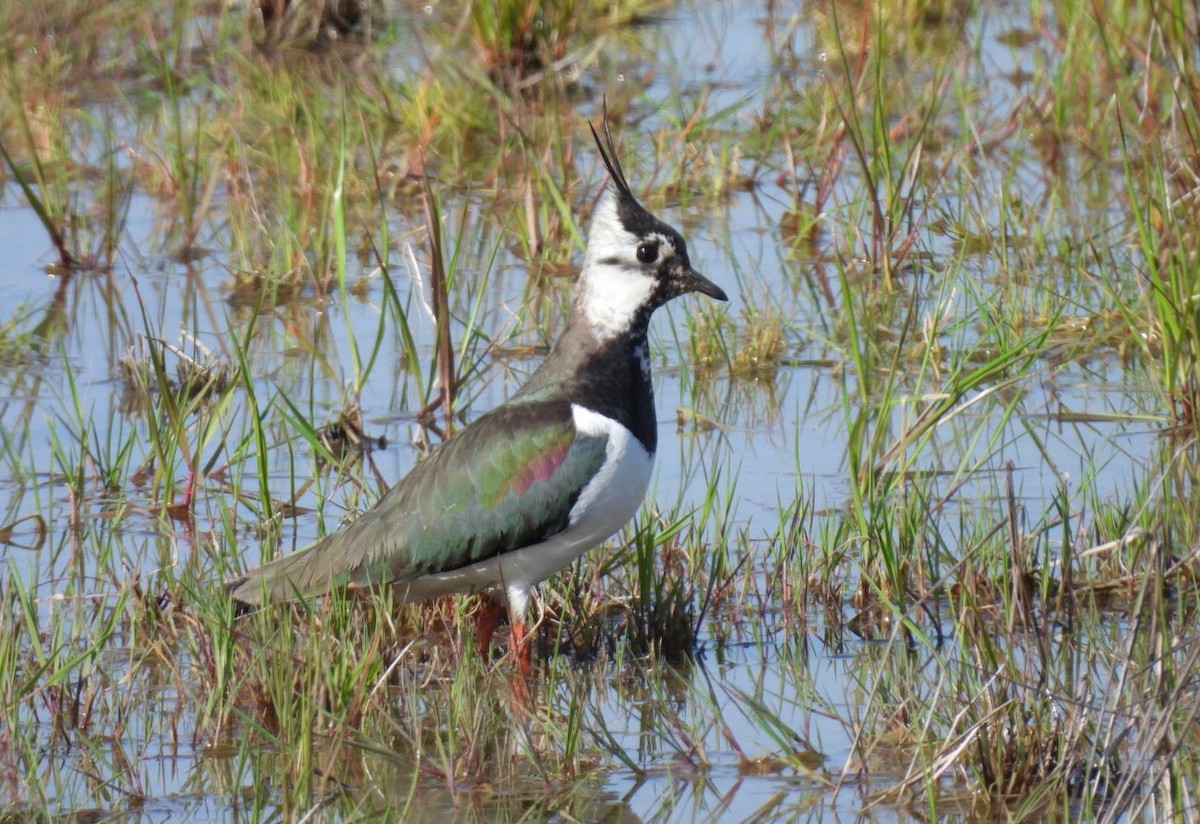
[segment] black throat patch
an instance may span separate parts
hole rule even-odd
[[[609,338],[589,353],[585,361],[564,386],[570,401],[617,421],[631,431],[648,453],[654,454],[657,443],[657,429],[647,341],[644,328],[640,335],[634,330]]]

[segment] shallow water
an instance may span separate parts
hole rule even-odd
[[[282,547],[255,541],[250,523],[237,523],[238,547],[224,542],[232,503],[214,487],[200,494],[194,529],[166,522],[136,489],[125,496],[118,528],[109,534],[110,503],[90,466],[87,501],[74,501],[63,482],[72,437],[131,448],[135,466],[150,457],[141,421],[124,410],[116,363],[138,347],[144,329],[190,354],[199,345],[228,360],[247,311],[229,301],[227,260],[218,228],[200,239],[209,254],[185,264],[164,253],[160,204],[138,193],[131,199],[120,257],[112,274],[81,272],[67,281],[44,272],[52,253],[36,217],[12,185],[5,188],[0,217],[0,302],[6,318],[47,318],[61,330],[44,353],[8,353],[1,371],[0,427],[19,435],[0,464],[0,509],[8,521],[39,512],[49,527],[44,550],[6,549],[8,574],[37,583],[37,610],[87,609],[61,589],[61,582],[94,579],[98,601],[115,589],[77,550],[71,512],[80,512],[96,540],[113,542],[129,575],[146,574],[198,552],[240,552],[245,563],[305,545],[365,501],[341,489],[326,503],[316,486],[297,499],[311,511],[283,522]],[[841,288],[832,262],[854,260],[862,251],[856,239],[822,232],[814,246],[795,249],[780,235],[788,194],[766,183],[714,207],[700,200],[662,210],[665,219],[685,228],[693,263],[731,294],[730,313],[771,306],[788,319],[796,347],[785,364],[760,381],[695,375],[682,360],[688,320],[703,298],[677,300],[652,323],[661,442],[649,506],[697,505],[713,472],[738,505],[727,529],[763,541],[778,528],[781,507],[799,499],[814,513],[843,512],[851,494],[845,397],[859,398],[834,335]],[[681,717],[721,717],[751,760],[779,748],[744,711],[747,696],[756,696],[791,729],[804,731],[814,770],[847,782],[838,794],[795,768],[748,770],[717,728],[705,732],[703,770],[681,755],[681,743],[663,723],[657,700],[622,693],[611,679],[594,700],[613,741],[636,760],[642,774],[611,764],[580,785],[598,820],[840,820],[859,816],[871,794],[844,718],[854,718],[890,665],[877,659],[899,641],[857,639],[810,616],[803,642],[791,636],[795,621],[770,604],[755,627],[733,621],[707,627],[677,700]],[[1035,367],[1029,380],[980,395],[938,430],[913,467],[936,478],[931,489],[967,522],[981,506],[996,512],[1010,479],[1027,525],[1052,520],[1059,494],[1070,496],[1083,480],[1094,501],[1127,501],[1156,458],[1160,445],[1156,406],[1133,368],[1103,349],[1089,361]],[[803,14],[788,20],[732,3],[691,3],[673,9],[667,19],[638,29],[639,55],[659,57],[645,95],[654,101],[711,93],[713,107],[737,106],[740,118],[753,118],[783,86],[784,52],[801,58],[788,76],[793,87],[823,83],[828,59]],[[376,277],[360,297],[301,300],[266,311],[247,354],[256,389],[266,398],[275,386],[307,401],[317,423],[340,407],[344,386],[352,378],[350,330],[364,348],[380,323],[381,283]],[[133,753],[141,801],[133,812],[145,820],[227,819],[246,775],[193,735],[193,719],[180,705],[175,684],[140,684],[144,713],[135,712],[119,741],[101,749]],[[966,352],[983,338],[977,322],[953,328],[981,302],[1009,300],[1008,274],[993,253],[963,254],[954,236],[930,230],[920,233],[920,256],[904,287],[943,313],[929,321],[948,329],[946,345]],[[446,194],[442,214],[469,216],[460,272],[492,272],[480,302],[484,329],[503,337],[525,296],[526,265],[486,221],[483,197]],[[360,388],[367,434],[386,437],[387,447],[370,454],[374,469],[385,484],[401,478],[419,456],[418,393],[412,377],[384,359]],[[1000,44],[999,34],[1026,23],[1009,8],[964,26],[979,48],[962,84],[980,89],[981,109],[1011,107],[1015,87],[1002,79],[1031,64],[1034,49]],[[98,791],[73,752],[50,748],[39,766],[62,809],[94,804]],[[474,417],[511,393],[536,362],[529,357],[503,363],[487,358],[466,416]],[[1032,156],[1008,181],[1008,162],[993,172],[983,160],[977,174],[1036,202],[1046,184]],[[266,483],[278,500],[290,499],[299,445],[271,452]],[[1107,213],[1101,197],[1095,210],[1047,216],[1046,235],[1074,239],[1078,220],[1104,221]],[[424,362],[433,350],[433,325],[414,299],[410,316]],[[422,817],[464,816],[449,794],[423,793]],[[860,177],[841,175],[835,207],[857,210]],[[130,668],[117,645],[97,669],[118,686]],[[1056,259],[1021,275],[1054,290]],[[905,765],[882,758],[868,770],[876,781],[903,774]],[[676,425],[681,408],[717,423],[712,431]],[[370,785],[354,789],[368,810],[393,791]],[[401,296],[421,293],[403,264],[392,273]],[[1100,297],[1081,293],[1075,300],[1081,317],[1101,310]],[[393,236],[410,235],[414,219],[390,210]],[[320,358],[295,357],[292,351],[298,339],[315,342]],[[871,817],[906,820],[903,808],[884,806]],[[556,819],[555,805],[544,799],[535,817]],[[831,278],[832,302],[820,296],[817,279]],[[935,656],[914,651],[914,669]],[[622,134],[624,145],[639,146],[639,134]],[[936,205],[941,215],[959,208],[949,201]],[[967,548],[950,545],[942,551],[956,558]],[[484,819],[493,801],[475,799]],[[543,344],[532,329],[518,339]],[[629,169],[635,190],[642,170]],[[122,772],[110,763],[95,773]]]

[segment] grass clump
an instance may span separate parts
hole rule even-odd
[[[808,20],[772,6],[752,26],[762,48],[743,50],[745,17],[732,7],[519,2],[390,10],[376,4],[183,2],[151,17],[131,4],[8,4],[11,48],[0,54],[0,135],[6,203],[38,231],[12,248],[0,334],[0,775],[3,815],[124,815],[190,800],[250,817],[668,817],[687,811],[801,821],[817,803],[854,817],[920,807],[923,818],[1187,818],[1200,769],[1194,741],[1197,461],[1196,159],[1194,14],[1184,7],[1053,3],[1039,11],[839,4]],[[686,235],[692,262],[742,301],[723,313],[680,303],[655,319],[652,353],[661,422],[656,489],[636,526],[541,588],[534,683],[516,685],[508,661],[474,651],[470,599],[411,605],[340,595],[235,619],[220,583],[261,559],[303,546],[361,511],[440,439],[510,394],[560,328],[603,171],[585,142],[604,91],[638,194]]]
[[[664,5],[658,0],[625,0],[615,3],[598,3],[593,0],[564,0],[560,2],[542,3],[531,0],[502,0],[502,2],[470,5],[469,16],[472,39],[478,50],[484,71],[498,84],[516,89],[527,88],[545,72],[553,71],[567,62],[569,49],[583,47],[583,37],[633,22],[656,12]],[[579,55],[572,62],[580,62],[583,56]]]
[[[698,316],[691,328],[690,350],[691,354],[690,362],[700,369],[724,364],[733,377],[746,380],[771,380],[783,365],[791,349],[794,336],[789,333],[783,316],[775,309],[744,309],[741,322],[735,325],[726,315],[705,314]]]

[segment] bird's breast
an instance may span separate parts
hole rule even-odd
[[[606,439],[605,459],[599,470],[582,489],[569,516],[569,532],[596,536],[595,540],[600,541],[622,528],[637,512],[648,488],[654,457],[628,428],[618,421],[581,405],[573,403],[572,410],[575,426],[579,433]]]

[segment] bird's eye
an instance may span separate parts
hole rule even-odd
[[[636,252],[637,259],[644,264],[649,264],[653,263],[657,260],[659,246],[657,242],[644,242],[638,245]]]

